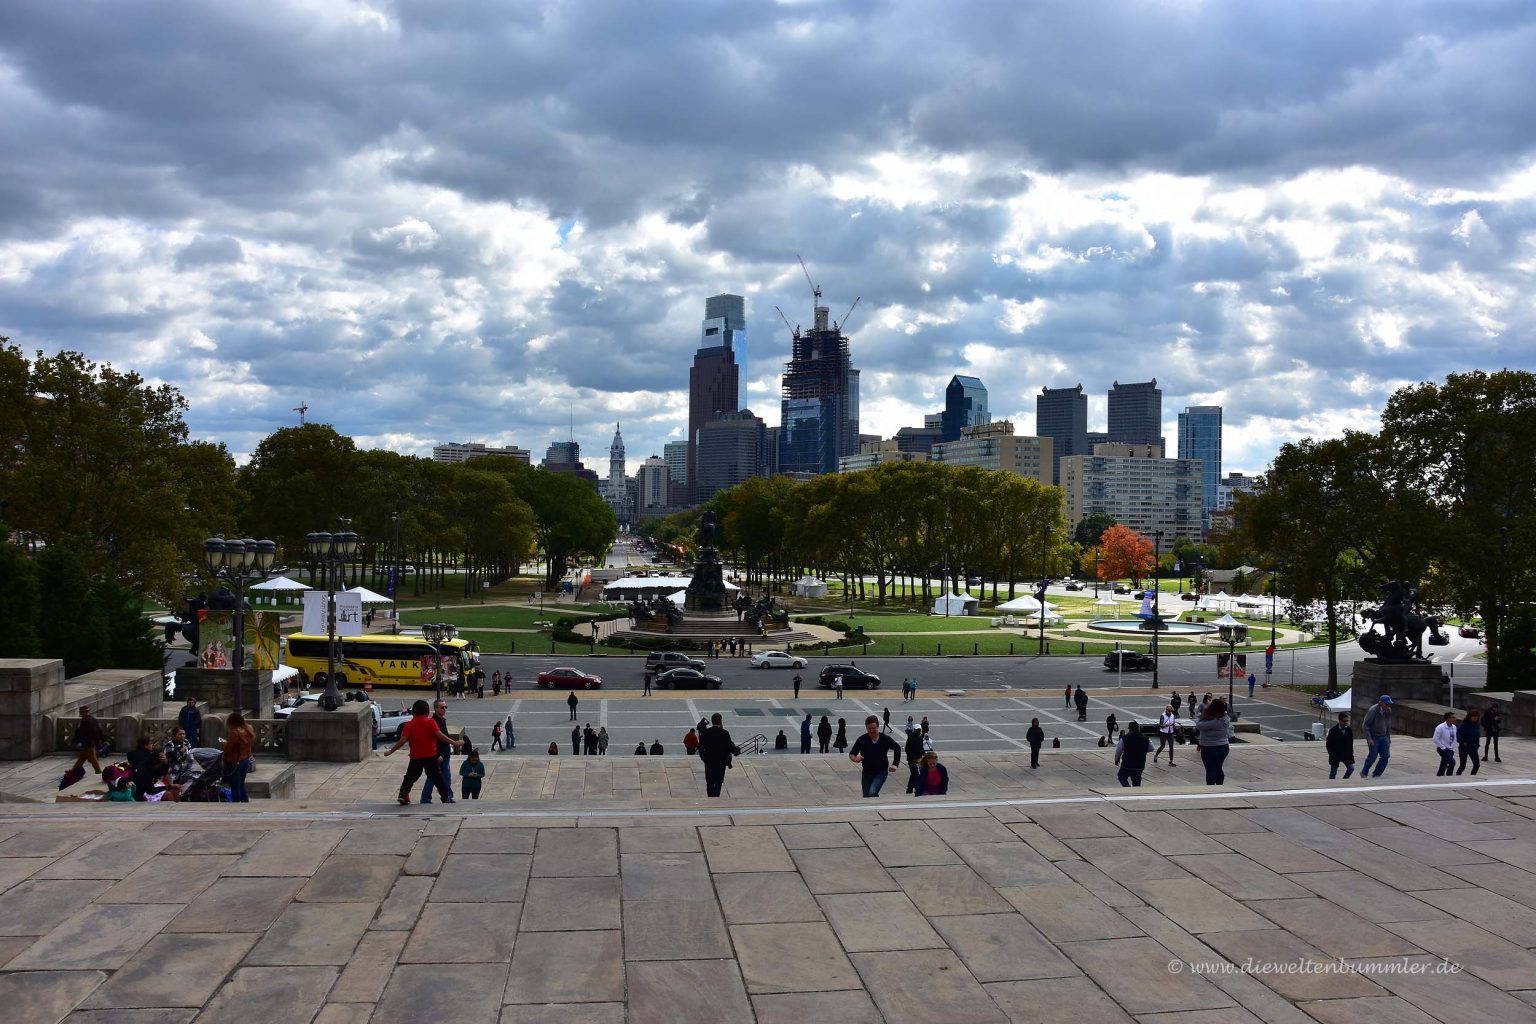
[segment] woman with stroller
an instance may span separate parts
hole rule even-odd
[[[223,776],[230,789],[231,802],[243,803],[249,801],[246,785],[246,778],[251,768],[254,743],[254,732],[240,712],[231,712],[227,723],[223,754]]]

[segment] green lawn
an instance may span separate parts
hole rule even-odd
[[[461,628],[500,628],[531,629],[538,620],[552,622],[561,617],[580,619],[596,613],[577,607],[546,604],[541,614],[538,606],[508,606],[452,605],[445,603],[440,610],[435,608],[406,610],[402,609],[400,619],[402,625],[417,626],[432,622],[447,621]]]
[[[589,645],[556,642],[551,653],[551,640],[547,634],[515,634],[486,632],[472,629],[460,631],[458,635],[461,639],[477,641],[481,653],[502,654],[510,653],[523,654],[561,654],[584,655],[592,652]],[[600,644],[596,650],[600,653],[605,650]]]

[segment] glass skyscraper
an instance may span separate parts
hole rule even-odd
[[[1090,454],[1087,426],[1087,400],[1082,384],[1069,388],[1043,388],[1036,401],[1036,436],[1051,437],[1054,443],[1054,462],[1051,483],[1060,484],[1060,463],[1063,458],[1081,454]]]
[[[1211,512],[1217,508],[1222,471],[1222,406],[1190,406],[1178,414],[1178,458],[1183,459],[1200,459],[1202,464],[1202,516],[1205,527],[1209,528]]]
[[[837,472],[839,458],[859,452],[859,371],[852,368],[847,341],[839,327],[830,323],[828,306],[814,306],[815,326],[809,331],[794,333],[791,359],[782,378],[781,422],[778,471],[782,473],[824,474]]]
[[[987,400],[987,389],[977,377],[954,375],[945,390],[945,405],[941,421],[941,440],[947,442],[958,440],[964,427],[983,425],[990,422]]]

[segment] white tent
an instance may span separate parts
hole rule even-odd
[[[968,594],[951,593],[937,598],[930,613],[936,615],[974,615],[979,613],[979,599]]]
[[[1246,624],[1238,620],[1229,613],[1224,615],[1210,624],[1219,628],[1228,627],[1246,627]]]
[[[605,600],[633,600],[644,597],[669,596],[678,589],[686,590],[692,580],[685,576],[628,577],[612,581],[604,586],[601,597]],[[736,591],[740,588],[725,580],[724,586],[727,591]]]
[[[392,604],[392,599],[388,597],[380,595],[364,587],[355,587],[346,592],[358,594],[363,605],[367,605],[388,604]]]
[[[811,576],[805,576],[792,583],[792,594],[797,597],[818,598],[823,598],[827,596],[828,590],[826,582]]]
[[[1018,612],[1035,613],[1040,610],[1041,604],[1031,595],[1025,595],[995,606],[995,610],[1001,612]],[[1058,607],[1046,601],[1045,608],[1048,614],[1056,612]]]
[[[1336,713],[1341,712],[1348,712],[1352,710],[1352,688],[1341,694],[1339,697],[1324,701],[1324,706],[1328,711]]]
[[[1199,599],[1197,606],[1197,610],[1230,612],[1235,604],[1234,600],[1223,591],[1213,595],[1207,595]]]
[[[304,591],[312,589],[307,585],[284,576],[279,576],[248,587],[249,591],[275,592]]]
[[[1096,606],[1100,606],[1118,608],[1118,602],[1111,596],[1107,594],[1092,602]]]
[[[687,595],[687,590],[681,590],[668,595],[669,600],[678,607],[684,607]]]

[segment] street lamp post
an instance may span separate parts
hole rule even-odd
[[[338,638],[336,627],[336,588],[343,567],[352,560],[359,542],[357,534],[346,528],[350,521],[344,518],[339,521],[344,529],[333,534],[325,531],[310,532],[306,537],[305,546],[310,559],[320,564],[325,574],[327,597],[327,662],[326,685],[319,702],[324,710],[336,710],[345,702],[337,684]]]
[[[400,514],[397,510],[391,514],[393,530],[393,562],[391,569],[390,585],[392,634],[398,634],[399,630],[398,607],[398,591],[401,565],[400,552]]]
[[[1270,583],[1272,603],[1271,612],[1271,627],[1270,648],[1275,647],[1277,640],[1277,600],[1278,566],[1271,570]]]
[[[457,631],[455,625],[444,623],[431,623],[422,625],[422,636],[432,648],[434,656],[434,678],[437,701],[442,699],[442,660],[439,644],[456,637]]]
[[[243,680],[244,640],[244,585],[247,579],[264,578],[275,561],[276,545],[270,540],[239,539],[228,540],[216,535],[204,541],[205,564],[214,577],[234,583],[236,598],[232,621],[234,646],[233,672],[235,677],[233,708],[236,712],[242,711],[241,685]]]
[[[950,616],[950,593],[951,583],[950,546],[951,526],[947,523],[943,525],[944,541],[944,579],[942,584],[946,619]]]
[[[1053,530],[1052,526],[1046,524],[1042,533],[1042,565],[1041,584],[1037,600],[1040,606],[1038,610],[1039,619],[1038,630],[1038,654],[1044,656],[1044,630],[1046,611],[1046,605],[1045,596],[1049,581],[1048,570],[1048,545],[1049,537]]]
[[[1096,544],[1094,551],[1095,555],[1094,568],[1094,580],[1095,590],[1094,595],[1096,600],[1100,597],[1099,583],[1099,571],[1100,549]]]
[[[1154,531],[1153,603],[1152,610],[1154,631],[1152,644],[1153,654],[1153,670],[1152,689],[1158,689],[1160,685],[1159,673],[1160,661],[1160,650],[1159,635],[1163,625],[1159,612],[1160,598],[1159,573],[1160,548],[1162,531]]]
[[[1235,647],[1237,642],[1238,626],[1227,627],[1229,650],[1229,658],[1227,668],[1229,686],[1228,705],[1229,709],[1234,708],[1234,681],[1236,668],[1235,655]]]

